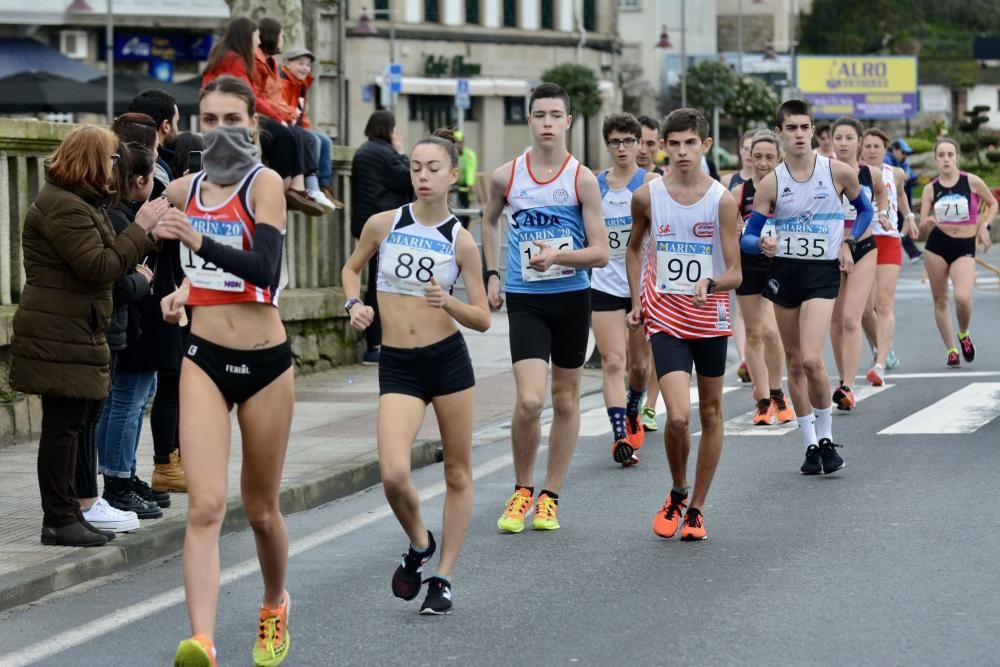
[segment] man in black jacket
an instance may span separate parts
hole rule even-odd
[[[143,113],[151,117],[157,123],[158,147],[158,154],[156,164],[155,183],[151,199],[155,199],[161,195],[167,184],[174,179],[170,166],[173,155],[172,147],[177,137],[178,131],[179,111],[174,97],[162,90],[153,89],[142,92],[131,101],[128,111],[133,112]]]
[[[404,153],[403,139],[396,131],[395,119],[391,111],[382,110],[372,113],[364,130],[368,141],[358,148],[352,161],[351,192],[351,233],[357,239],[368,219],[375,214],[400,207],[413,200],[413,193],[408,156]],[[366,351],[361,362],[368,364],[377,363],[381,338],[381,332],[376,295],[377,257],[376,253],[369,262],[365,304],[375,308],[375,321],[366,331]]]

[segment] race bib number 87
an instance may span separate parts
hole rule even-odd
[[[181,250],[182,267],[186,276],[190,279],[192,285],[204,289],[228,292],[242,292],[246,283],[243,279],[229,273],[209,262],[182,245]],[[219,244],[243,251],[243,224],[238,221],[228,221],[210,220],[203,218],[191,218],[190,222],[195,230]]]
[[[606,219],[606,231],[608,239],[610,257],[624,257],[630,240],[632,227],[632,220],[630,216],[627,217],[611,218]]]
[[[712,277],[712,244],[664,241],[657,241],[657,291],[665,293],[694,294],[695,286],[700,279]]]

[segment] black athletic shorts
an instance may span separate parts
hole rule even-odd
[[[632,308],[631,297],[620,297],[598,290],[591,288],[590,301],[592,312],[606,312],[624,310],[627,314]]]
[[[433,398],[458,392],[475,386],[475,379],[471,359],[464,339],[459,331],[446,338],[425,347],[413,348],[398,348],[381,345],[379,360],[379,379],[380,395],[391,393],[409,395],[430,403]]]
[[[869,253],[876,250],[877,246],[874,235],[856,242],[855,247],[852,253],[853,262],[856,263]]]
[[[750,254],[741,252],[741,259],[742,281],[735,291],[738,296],[755,295],[763,294],[769,274],[772,259],[761,254]]]
[[[976,243],[976,237],[960,238],[954,238],[943,232],[935,226],[929,234],[924,249],[939,256],[949,265],[961,257],[975,257]]]
[[[671,372],[682,371],[691,374],[693,366],[698,375],[708,377],[722,377],[725,373],[727,353],[728,336],[723,336],[695,339],[685,339],[677,338],[658,331],[650,338],[657,379]]]
[[[809,299],[836,299],[841,283],[839,260],[801,260],[781,258],[774,258],[763,295],[777,305],[787,308],[796,308]]]
[[[514,363],[526,359],[540,359],[562,368],[573,369],[582,367],[585,361],[590,325],[590,288],[583,290],[558,293],[538,294],[506,293],[511,358]]]
[[[228,403],[233,404],[242,404],[271,383],[292,366],[292,355],[289,340],[271,348],[252,350],[237,350],[221,346],[189,333],[185,356],[201,368],[212,380]]]

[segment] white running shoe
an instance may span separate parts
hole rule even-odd
[[[113,531],[117,533],[134,531],[140,529],[140,522],[135,512],[124,512],[113,507],[103,498],[98,498],[94,505],[88,510],[83,511],[83,518],[96,528]]]
[[[320,189],[306,191],[307,193],[312,200],[321,205],[332,210],[337,210],[339,207],[332,201],[331,201]]]

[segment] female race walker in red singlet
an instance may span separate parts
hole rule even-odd
[[[976,352],[969,330],[973,306],[972,293],[975,280],[975,258],[977,239],[987,253],[991,247],[990,226],[997,213],[998,205],[992,193],[980,177],[959,170],[959,146],[953,139],[945,137],[936,141],[934,154],[940,175],[923,190],[920,209],[922,230],[929,231],[925,247],[925,265],[933,296],[936,323],[948,354],[946,363],[949,368],[960,368],[959,350],[954,344],[952,322],[949,305],[948,282],[950,278],[954,291],[955,309],[959,327],[958,340],[962,356],[968,364],[974,361]],[[980,212],[980,202],[985,210]]]
[[[235,403],[242,437],[243,460],[241,482],[244,510],[254,533],[264,586],[258,633],[253,648],[253,665],[269,667],[283,663],[291,643],[287,627],[290,601],[284,587],[288,554],[287,530],[279,508],[278,494],[294,404],[293,370],[290,346],[276,306],[282,283],[281,259],[286,218],[281,176],[260,164],[254,137],[257,127],[254,94],[242,80],[226,76],[213,80],[202,90],[199,106],[201,129],[205,131],[204,170],[172,182],[165,192],[174,207],[158,226],[158,236],[179,240],[185,278],[180,288],[161,301],[166,320],[179,321],[185,305],[192,308],[191,329],[180,377],[180,432],[189,502],[183,557],[184,583],[193,636],[179,644],[173,665],[207,667],[216,665],[213,639],[220,584],[219,535],[226,508],[232,407]]]
[[[831,325],[831,342],[841,381],[833,393],[832,400],[839,410],[851,410],[856,406],[856,400],[852,387],[860,362],[862,347],[862,335],[861,322],[875,278],[877,266],[877,248],[872,228],[880,224],[886,231],[896,224],[888,219],[888,199],[883,182],[880,165],[869,166],[859,164],[863,128],[856,119],[845,117],[836,120],[832,127],[833,146],[838,160],[850,166],[857,174],[864,194],[875,206],[877,216],[852,249],[854,264],[850,273],[841,272],[841,284],[834,306]],[[845,233],[854,225],[857,214],[847,197],[843,195]]]
[[[472,510],[471,447],[474,422],[474,376],[471,359],[456,323],[482,332],[491,324],[479,250],[472,236],[451,213],[447,204],[450,188],[458,181],[458,154],[453,142],[431,136],[417,143],[410,158],[411,180],[418,200],[400,208],[376,214],[365,223],[359,242],[341,273],[353,328],[362,332],[373,322],[374,310],[360,301],[360,273],[374,254],[379,253],[377,284],[377,296],[382,325],[382,344],[379,365],[380,390],[377,435],[380,469],[385,494],[411,545],[392,577],[393,595],[409,602],[420,594],[422,569],[436,551],[436,544],[421,515],[419,498],[411,479],[411,448],[425,417],[427,404],[433,404],[442,439],[446,488],[441,557],[435,576],[428,579],[428,591],[420,614],[443,614],[452,612],[452,574],[466,534]],[[451,293],[459,274],[463,274],[469,303],[456,299]]]

